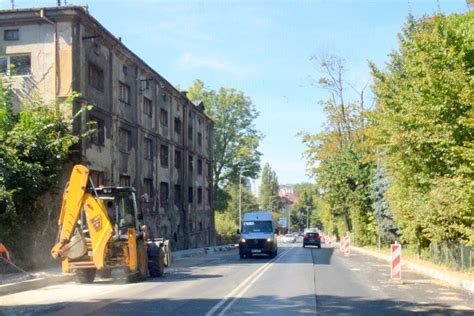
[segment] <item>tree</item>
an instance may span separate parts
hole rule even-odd
[[[308,171],[315,178],[320,198],[329,208],[329,213],[325,217],[326,221],[342,219],[345,231],[353,232],[354,236],[353,240],[360,244],[364,244],[375,241],[376,231],[373,215],[371,196],[371,184],[375,167],[374,161],[371,157],[372,153],[371,147],[367,140],[368,123],[367,118],[367,111],[364,101],[364,92],[367,85],[358,90],[344,79],[345,69],[345,61],[337,56],[328,57],[313,57],[322,75],[315,85],[327,91],[330,97],[319,102],[324,108],[327,118],[324,132],[316,134],[301,133],[302,139],[307,147],[305,154],[308,160]],[[355,92],[356,99],[348,103],[348,90]]]
[[[279,188],[278,179],[275,171],[270,167],[269,163],[266,163],[263,168],[262,171],[261,181],[259,193],[259,203],[262,209],[271,210],[276,210],[280,209],[278,193]]]
[[[463,14],[425,16],[417,20],[410,15],[399,37],[399,50],[392,53],[385,70],[381,70],[371,63],[377,106],[372,117],[374,128],[374,140],[381,149],[380,158],[390,177],[391,183],[386,195],[396,220],[400,227],[405,241],[425,245],[431,242],[462,242],[474,244],[474,157],[473,152],[474,126],[473,121],[474,85],[474,11]]]
[[[36,204],[36,200],[55,186],[62,171],[64,165],[68,160],[71,146],[78,142],[79,136],[72,135],[72,120],[67,119],[61,114],[65,109],[72,110],[72,100],[74,96],[61,105],[44,103],[40,100],[34,99],[28,104],[23,104],[20,111],[16,114],[12,111],[11,94],[8,87],[4,86],[4,81],[0,77],[0,201],[0,239],[8,245],[17,259],[31,265],[35,241],[55,235],[50,229],[52,226],[47,212]]]
[[[381,241],[387,244],[390,244],[396,241],[401,234],[397,225],[394,221],[390,206],[385,196],[389,186],[389,181],[386,174],[386,170],[379,168],[376,171],[373,186],[372,198],[374,202],[374,215],[378,227],[378,231]]]
[[[199,80],[195,80],[188,90],[187,97],[192,101],[202,101],[205,106],[205,112],[214,122],[214,163],[213,167],[214,187],[214,192],[219,195],[219,189],[224,187],[230,183],[238,183],[239,179],[239,172],[243,177],[255,179],[258,175],[260,170],[260,158],[261,154],[258,150],[259,143],[263,136],[254,126],[254,121],[258,117],[258,113],[249,97],[242,92],[231,88],[221,88],[216,91],[205,86],[203,82]],[[215,197],[219,200],[219,196]]]
[[[318,223],[314,220],[313,215],[315,212],[315,206],[314,202],[313,197],[309,191],[303,191],[298,200],[291,208],[291,219],[292,227],[300,229],[303,229],[307,227],[313,227]]]

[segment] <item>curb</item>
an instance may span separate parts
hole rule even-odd
[[[466,280],[455,277],[447,274],[435,269],[425,267],[425,266],[405,260],[403,260],[402,265],[420,273],[428,276],[445,282],[451,285],[451,286],[465,290],[469,292],[474,293],[474,281]],[[388,255],[381,254],[373,251],[353,246],[351,246],[351,250],[352,249],[358,252],[378,258],[390,262],[392,258]]]
[[[11,294],[19,292],[26,291],[57,284],[67,282],[72,280],[72,275],[59,275],[57,276],[53,276],[35,279],[23,281],[15,283],[10,284],[0,285],[0,296]]]

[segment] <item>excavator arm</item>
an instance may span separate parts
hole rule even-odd
[[[51,250],[53,258],[61,257],[70,259],[77,256],[77,250],[74,255],[74,246],[81,242],[85,244],[83,233],[79,231],[79,237],[73,236],[77,233],[78,221],[81,213],[84,209],[86,216],[90,239],[92,246],[92,258],[95,266],[99,269],[103,267],[106,249],[107,244],[113,233],[113,228],[102,201],[96,198],[91,194],[87,192],[87,183],[89,179],[89,171],[87,167],[80,165],[76,165],[73,169],[68,183],[64,192],[60,216],[58,222],[60,229],[58,240]]]

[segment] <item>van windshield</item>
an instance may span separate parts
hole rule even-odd
[[[272,226],[272,221],[247,221],[243,222],[242,232],[245,233],[262,232],[266,233],[270,233],[273,231]]]

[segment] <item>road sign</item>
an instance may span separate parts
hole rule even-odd
[[[279,218],[278,222],[280,226],[280,227],[285,228],[287,228],[287,218]]]
[[[401,245],[397,244],[392,244],[391,247],[391,278],[394,279],[401,279]]]

